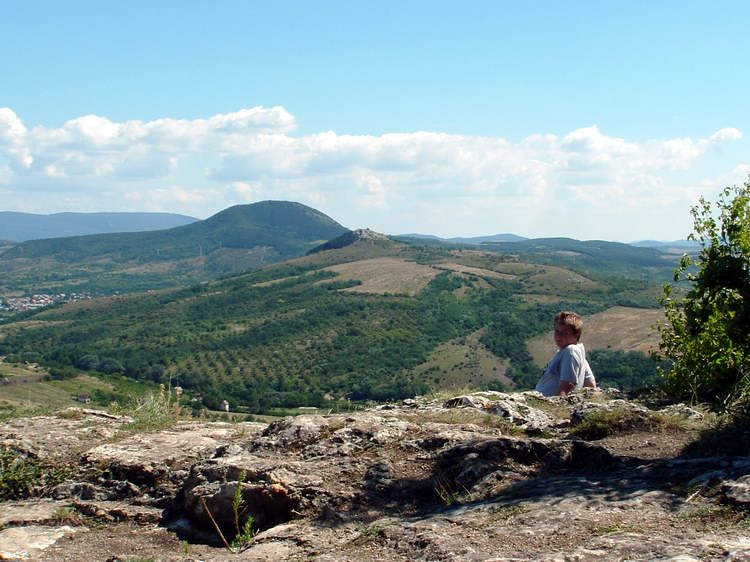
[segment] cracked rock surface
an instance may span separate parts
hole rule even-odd
[[[663,427],[633,424],[601,439],[584,441],[569,432],[595,411],[628,411],[636,421],[655,413],[647,407],[601,391],[548,399],[534,392],[506,394],[483,392],[443,401],[416,399],[347,414],[307,415],[280,419],[269,424],[183,421],[158,432],[134,434],[120,430],[130,419],[85,409],[63,415],[10,420],[0,424],[0,446],[69,467],[65,480],[26,499],[0,502],[0,560],[77,561],[159,560],[163,561],[286,560],[346,561],[691,560],[750,560],[750,460],[745,447],[700,448],[701,413],[685,406],[672,406],[661,415],[686,422]],[[251,516],[255,534],[242,551],[232,552],[221,543],[220,532],[229,543]]]

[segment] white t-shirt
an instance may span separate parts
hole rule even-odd
[[[594,376],[586,357],[586,352],[582,343],[570,345],[558,351],[545,368],[544,373],[534,389],[546,396],[559,396],[561,382],[566,381],[572,383],[576,389],[582,388],[586,380],[592,385],[595,381]]]

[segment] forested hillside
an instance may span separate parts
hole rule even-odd
[[[546,330],[556,310],[570,308],[589,315],[617,304],[655,306],[659,288],[644,281],[637,267],[629,277],[586,276],[571,269],[528,262],[511,255],[471,250],[452,250],[380,240],[357,242],[344,248],[324,251],[248,273],[180,289],[113,297],[71,304],[21,318],[0,328],[0,353],[16,360],[37,361],[53,367],[56,377],[85,370],[125,374],[133,379],[177,382],[191,395],[200,394],[205,403],[215,408],[223,398],[257,413],[273,406],[322,405],[326,396],[356,400],[402,398],[459,383],[449,367],[437,363],[436,350],[477,344],[498,360],[482,380],[525,387],[532,386],[540,374],[525,345],[527,339]],[[473,357],[466,346],[464,372]]]
[[[12,247],[0,253],[0,293],[12,291],[39,292],[63,292],[88,291],[105,294],[182,286],[239,272],[302,255],[312,248],[347,231],[347,229],[319,211],[298,203],[279,201],[266,201],[258,203],[231,207],[205,220],[179,227],[156,231],[90,235],[29,241]]]

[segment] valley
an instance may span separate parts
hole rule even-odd
[[[237,412],[261,414],[280,408],[321,407],[394,400],[447,389],[473,388],[522,390],[532,388],[553,352],[548,324],[559,309],[575,309],[588,321],[584,340],[602,385],[625,389],[654,383],[656,365],[644,360],[659,339],[651,327],[659,317],[660,282],[670,276],[672,265],[656,250],[615,244],[554,239],[500,244],[462,245],[400,241],[366,231],[362,238],[311,209],[278,202],[270,206],[235,208],[219,214],[208,226],[197,223],[162,232],[138,233],[140,249],[127,237],[130,256],[114,267],[112,240],[88,237],[21,244],[12,256],[3,255],[5,286],[17,289],[45,271],[35,261],[56,270],[62,287],[75,276],[83,287],[98,287],[102,296],[18,314],[0,324],[0,351],[9,365],[42,364],[53,381],[77,381],[99,406],[126,399],[119,387],[89,393],[90,377],[121,377],[152,393],[158,384],[182,388],[184,404],[217,410],[226,399]],[[193,260],[195,268],[184,269],[185,259],[165,260],[170,250],[178,258],[181,235],[192,241],[197,227],[203,232],[244,232],[243,249],[222,244]],[[230,273],[207,266],[221,259],[231,262]],[[336,231],[344,233],[315,249],[322,235]],[[268,234],[249,236],[273,223],[278,240]],[[11,404],[20,399],[0,389],[0,398]],[[33,248],[36,258],[17,257]],[[233,253],[247,258],[234,262]]]

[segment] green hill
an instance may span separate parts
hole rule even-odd
[[[468,249],[473,248],[516,256],[529,262],[567,267],[588,275],[597,276],[602,275],[611,277],[617,275],[628,277],[638,277],[645,280],[663,282],[671,278],[675,264],[675,253],[664,249],[598,240],[581,241],[568,238],[552,238],[522,239],[502,241],[489,241],[482,238],[445,240],[434,237],[430,238],[422,237],[416,238],[412,235],[393,237],[404,242],[418,243],[435,247]]]
[[[266,201],[254,204],[231,207],[205,220],[165,230],[130,233],[113,233],[27,241],[4,253],[0,259],[57,257],[68,263],[76,263],[98,256],[114,256],[116,260],[145,262],[170,260],[197,257],[223,248],[244,249],[267,247],[283,259],[303,253],[318,243],[342,234],[346,229],[322,213],[298,203],[275,201]]]
[[[278,201],[265,201],[259,203],[231,207],[205,220],[174,228],[156,231],[92,235],[28,241],[9,248],[0,255],[0,288],[33,290],[40,292],[60,290],[90,290],[102,292],[133,291],[182,285],[206,280],[299,256],[321,243],[344,233],[347,229],[320,212],[298,203]]]

